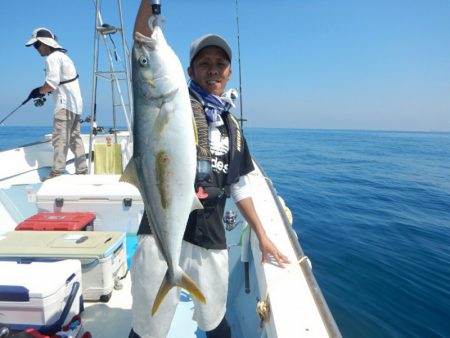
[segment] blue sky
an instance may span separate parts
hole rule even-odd
[[[450,0],[287,0],[283,1],[251,0],[239,0],[239,8],[243,101],[243,110],[249,127],[259,127],[431,131],[450,131]],[[32,89],[42,84],[44,61],[33,48],[25,48],[24,44],[35,27],[48,27],[57,35],[61,44],[68,49],[80,75],[84,105],[83,118],[90,115],[91,105],[94,24],[94,2],[89,0],[2,1],[0,13],[0,27],[2,46],[0,52],[0,66],[3,83],[0,104],[0,118],[4,117],[21,103]],[[223,35],[230,43],[237,56],[235,0],[161,0],[167,21],[166,38],[186,69],[190,42],[201,35],[212,32]],[[7,125],[51,125],[52,104],[50,100],[43,108],[35,108],[30,102],[7,120]],[[132,29],[140,0],[123,0],[123,9],[126,38],[131,47]],[[99,125],[110,125],[109,86],[100,90],[98,106]],[[116,15],[117,0],[102,0],[103,21],[118,26]],[[236,57],[233,61],[233,78],[229,85],[238,87],[238,66]]]

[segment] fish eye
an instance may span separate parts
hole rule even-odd
[[[142,55],[139,59],[139,62],[141,66],[147,67],[148,65],[148,61],[147,57],[143,56]]]

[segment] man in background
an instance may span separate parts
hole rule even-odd
[[[33,46],[41,56],[45,57],[45,84],[32,90],[28,98],[31,99],[41,98],[48,93],[52,93],[55,103],[52,136],[52,144],[54,148],[54,157],[52,170],[44,180],[53,178],[61,175],[65,172],[67,154],[69,149],[74,153],[76,174],[87,174],[88,170],[86,162],[85,151],[82,139],[80,133],[80,116],[82,112],[82,100],[77,72],[73,62],[67,54],[67,50],[60,46],[56,39],[55,35],[49,30],[45,28],[37,28],[32,33],[32,38],[26,42],[26,47]]]

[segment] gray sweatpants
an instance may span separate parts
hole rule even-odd
[[[53,171],[59,173],[63,173],[66,166],[66,160],[69,148],[74,153],[76,173],[84,173],[88,171],[86,160],[84,147],[80,133],[80,115],[74,113],[66,109],[62,109],[54,115],[52,138],[52,144],[54,148],[54,152]]]

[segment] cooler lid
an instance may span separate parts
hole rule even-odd
[[[15,231],[9,232],[0,236],[0,257],[37,257],[60,258],[101,258],[106,257],[125,242],[125,232],[83,231],[26,231]]]
[[[89,212],[40,212],[22,221],[16,226],[15,230],[81,230],[88,225],[93,223],[96,217],[95,213]]]
[[[62,175],[50,180],[44,181],[36,194],[37,204],[50,201],[53,202],[55,198],[62,198],[66,201],[81,201],[83,200],[101,202],[102,200],[123,201],[124,198],[130,198],[135,201],[142,199],[138,189],[134,186],[125,182],[119,182],[120,175]]]
[[[14,301],[21,302],[28,301],[33,298],[38,299],[46,298],[54,294],[72,280],[76,275],[81,273],[81,264],[79,260],[41,261],[32,261],[22,262],[14,260],[8,261],[0,261],[0,290],[0,301]]]
[[[57,222],[61,221],[66,222],[73,222],[86,224],[90,223],[95,220],[96,216],[94,213],[90,212],[40,212],[24,220],[24,222],[31,221],[41,222],[39,221],[48,222]]]

